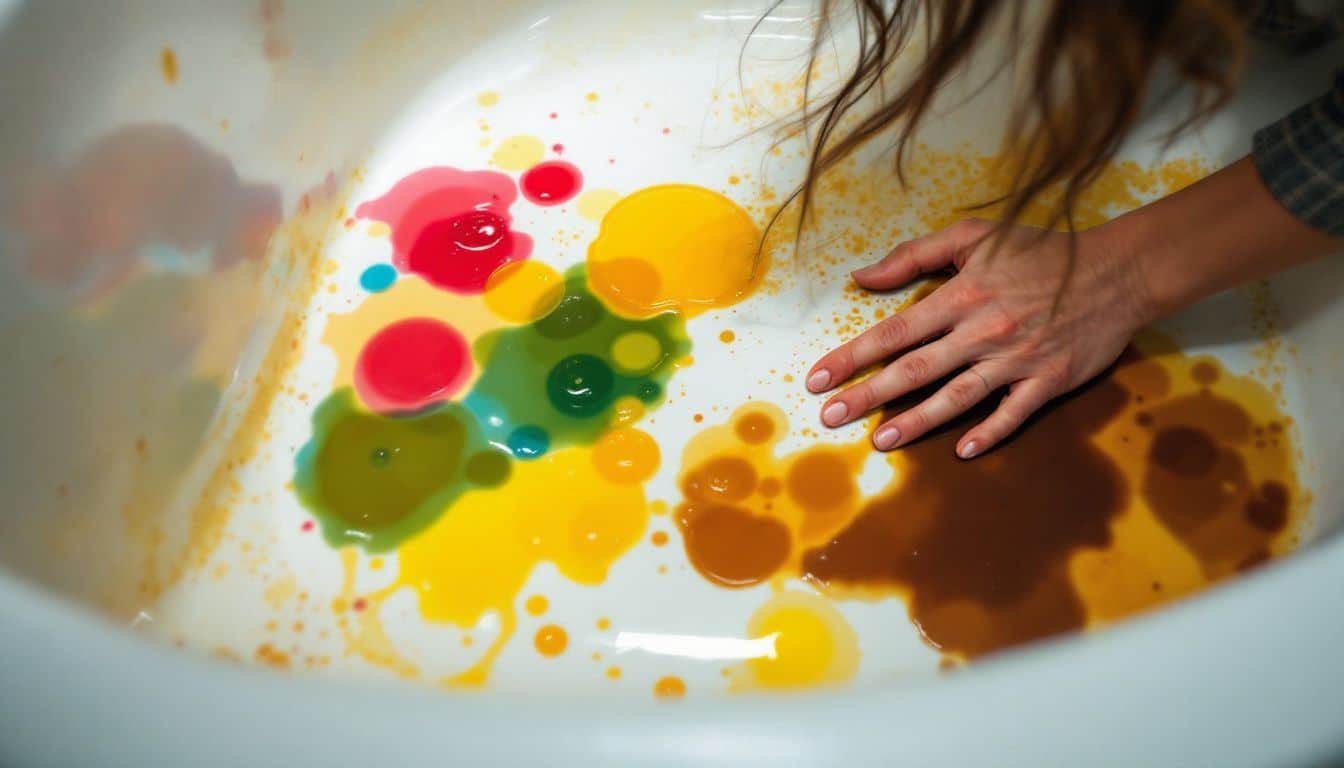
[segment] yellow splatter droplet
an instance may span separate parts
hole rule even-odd
[[[484,300],[488,308],[502,319],[519,324],[529,323],[547,315],[558,305],[564,294],[563,279],[556,270],[544,263],[532,260],[507,263],[492,273],[487,280]]]
[[[582,193],[576,201],[576,209],[580,216],[591,221],[600,221],[607,213],[620,199],[620,194],[614,190],[606,189],[592,189]]]
[[[673,309],[691,317],[708,309],[732,305],[754,290],[767,266],[757,263],[759,231],[749,215],[734,202],[712,190],[690,185],[665,185],[647,188],[618,201],[604,217],[599,234],[587,253],[592,288],[613,308],[633,317],[647,317]]]
[[[179,70],[177,57],[175,52],[172,48],[166,47],[162,49],[160,56],[160,67],[163,78],[166,83],[171,85],[176,83],[179,77]]]
[[[557,657],[566,650],[568,642],[567,632],[561,627],[553,624],[540,628],[535,635],[534,644],[539,653],[547,657]]]
[[[769,656],[748,660],[749,686],[773,689],[795,689],[847,682],[856,674],[859,658],[858,636],[828,599],[813,594],[786,590],[773,596],[748,621],[748,634],[752,639],[773,638],[773,653]]]
[[[644,483],[657,471],[660,460],[660,451],[657,442],[645,432],[629,427],[621,427],[613,430],[602,436],[593,446],[593,459],[597,472],[610,482],[621,485]]]
[[[687,689],[685,683],[681,678],[674,676],[665,676],[656,681],[654,688],[654,693],[656,697],[663,699],[674,699],[684,697]]]
[[[599,95],[595,92],[588,92],[585,97],[588,102],[597,102],[599,99]]]
[[[380,238],[389,236],[391,232],[390,225],[384,222],[372,222],[367,226],[366,231],[367,235],[374,238]]]
[[[491,163],[501,169],[508,171],[524,171],[541,162],[545,155],[545,144],[538,138],[527,135],[516,135],[503,140],[496,148],[492,154]]]
[[[612,624],[610,619],[605,617],[597,619],[596,626],[598,630],[605,631],[611,628]]]
[[[530,615],[539,616],[546,612],[549,607],[549,603],[547,599],[544,595],[537,594],[529,597],[525,603],[525,609]]]
[[[612,680],[616,680],[620,678],[622,674],[621,668],[617,666],[611,666],[606,671],[606,676]]]
[[[724,330],[719,335],[720,341],[724,343],[732,343],[736,338],[735,333],[731,330]]]
[[[653,369],[663,362],[666,353],[655,336],[641,331],[631,331],[620,336],[613,343],[611,350],[612,359],[616,366],[629,375],[640,375]]]
[[[477,102],[481,107],[488,108],[493,106],[499,102],[500,96],[496,91],[485,91],[477,95]]]

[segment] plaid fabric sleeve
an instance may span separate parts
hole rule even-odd
[[[1336,75],[1333,89],[1317,99],[1302,106],[1280,120],[1259,130],[1253,138],[1253,157],[1260,174],[1273,195],[1292,213],[1307,224],[1335,236],[1344,236],[1344,70]]]

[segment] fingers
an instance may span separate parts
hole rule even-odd
[[[945,331],[953,319],[941,301],[923,301],[886,318],[843,345],[824,356],[816,363],[806,379],[807,388],[813,392],[823,392],[842,384],[863,368],[891,357]],[[918,364],[918,359],[908,364]]]
[[[1000,403],[994,412],[983,421],[964,435],[958,444],[957,453],[962,459],[970,459],[984,453],[1015,432],[1028,418],[1052,399],[1056,393],[1048,383],[1040,378],[1022,380],[1013,385],[1009,393]]]
[[[958,255],[978,242],[989,230],[992,225],[982,220],[968,219],[925,236],[902,243],[880,261],[855,271],[851,276],[859,286],[873,290],[889,290],[908,284],[920,276],[932,273],[958,263]]]
[[[880,450],[889,450],[917,439],[957,417],[982,401],[1004,382],[998,381],[991,367],[982,364],[967,370],[952,379],[929,398],[883,423],[873,434],[873,444]]]
[[[954,333],[936,342],[909,352],[896,359],[874,375],[850,387],[829,400],[822,408],[822,422],[831,427],[840,426],[861,417],[869,411],[910,392],[944,377],[966,362],[970,353]]]

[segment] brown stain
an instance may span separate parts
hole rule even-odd
[[[818,445],[779,458],[773,447],[789,431],[782,412],[770,405],[748,402],[725,424],[709,427],[687,443],[681,480],[684,496],[677,515],[689,561],[707,580],[732,587],[802,576],[836,598],[901,597],[926,641],[953,659],[967,659],[1040,638],[1129,617],[1260,564],[1294,546],[1307,495],[1297,483],[1290,419],[1282,414],[1271,390],[1252,379],[1231,374],[1211,357],[1189,358],[1160,336],[1145,335],[1102,377],[1042,411],[1012,440],[973,462],[956,458],[955,441],[996,404],[985,404],[955,423],[887,457],[894,476],[875,497],[863,498],[855,481],[871,451],[866,435],[849,445]],[[885,415],[915,403],[925,391],[892,405]]]

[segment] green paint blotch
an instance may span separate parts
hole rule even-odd
[[[325,539],[334,546],[356,544],[371,552],[387,551],[433,522],[461,494],[475,485],[498,485],[508,475],[508,460],[485,443],[474,417],[456,402],[408,416],[384,416],[361,409],[352,390],[344,387],[328,396],[314,412],[312,437],[296,457],[295,489],[301,502],[318,518]],[[502,462],[484,457],[499,456]]]
[[[622,397],[635,397],[646,403],[657,401],[673,371],[673,363],[691,350],[682,315],[667,313],[645,319],[625,318],[610,311],[590,290],[584,265],[577,265],[565,274],[565,294],[553,312],[531,324],[493,331],[479,338],[472,348],[481,376],[463,402],[474,413],[491,443],[511,445],[509,439],[519,427],[534,427],[548,435],[550,450],[570,444],[590,444],[611,425],[614,403]],[[608,356],[616,339],[630,332],[643,332],[656,340],[660,353],[642,374],[623,373]]]

